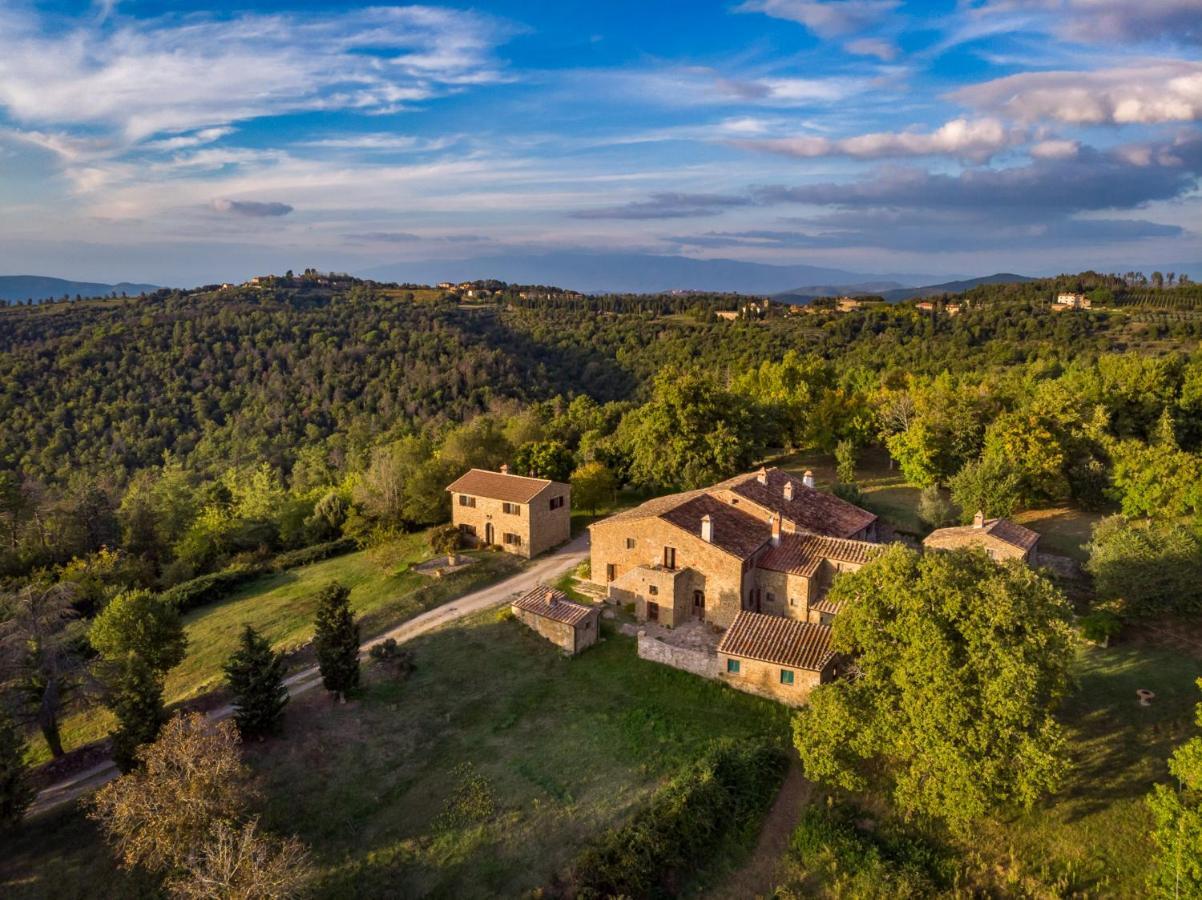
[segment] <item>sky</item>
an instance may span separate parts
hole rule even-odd
[[[360,272],[388,263],[585,251],[659,254],[833,267],[864,273],[986,274],[1202,264],[1202,0],[984,0],[914,3],[897,0],[543,1],[395,6],[342,3],[0,2],[0,273],[192,285],[305,267]]]

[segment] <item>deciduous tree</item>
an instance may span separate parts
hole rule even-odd
[[[572,501],[574,506],[581,509],[588,509],[593,515],[601,505],[613,499],[617,486],[617,480],[612,470],[599,461],[592,461],[581,466],[571,475]]]
[[[1148,879],[1150,895],[1160,898],[1202,897],[1202,737],[1194,736],[1173,751],[1168,763],[1169,772],[1176,780],[1176,785],[1156,784],[1147,800],[1154,822],[1151,836],[1157,852]],[[1196,707],[1196,723],[1202,726],[1202,703]],[[1202,688],[1202,678],[1197,683]]]

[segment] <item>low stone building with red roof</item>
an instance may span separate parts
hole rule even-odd
[[[511,553],[528,558],[535,556],[569,539],[571,507],[570,485],[545,479],[510,474],[506,465],[498,472],[473,468],[447,487],[452,503],[452,520],[469,546],[499,546]]]
[[[981,548],[994,560],[1020,559],[1028,564],[1033,564],[1037,553],[1039,536],[1037,532],[1004,518],[985,519],[983,512],[977,511],[972,525],[943,528],[934,531],[923,540],[924,549],[941,550],[972,548]]]
[[[599,609],[572,601],[562,592],[545,585],[539,585],[512,603],[511,609],[515,617],[568,654],[574,655],[597,642],[600,629]]]
[[[793,620],[783,616],[741,611],[723,635],[717,647],[719,677],[736,689],[765,696],[792,705],[800,705],[805,702],[814,686],[832,680],[837,674],[838,659],[830,646],[830,626]]]
[[[634,604],[637,618],[672,628],[697,619],[728,629],[742,611],[773,614],[799,621],[829,622],[817,608],[836,572],[857,569],[875,553],[876,515],[814,488],[812,476],[799,479],[775,467],[739,476],[707,488],[657,498],[591,525],[591,578],[606,587],[611,601]]]

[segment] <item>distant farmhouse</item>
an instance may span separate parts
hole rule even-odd
[[[1062,292],[1057,294],[1054,306],[1058,309],[1091,309],[1091,300],[1084,293]]]
[[[771,695],[788,703],[803,703],[813,685],[833,678],[835,667],[829,648],[829,625],[839,610],[825,596],[836,573],[858,569],[882,549],[876,541],[877,516],[816,488],[810,472],[801,479],[775,468],[742,475],[703,489],[658,498],[591,525],[591,579],[603,585],[611,602],[633,605],[636,617],[651,626],[676,629],[703,622],[709,631],[725,630],[730,639],[708,651],[713,661],[700,661],[693,671],[708,669],[738,688],[762,694],[765,677],[774,685]]]
[[[511,609],[515,617],[569,655],[575,655],[595,643],[598,638],[600,609],[571,601],[563,592],[541,584],[512,603]]]
[[[1019,559],[1029,564],[1034,562],[1037,552],[1039,535],[1032,530],[1004,518],[985,519],[984,514],[978,510],[971,525],[937,529],[924,539],[924,549],[941,550],[972,548],[982,548],[993,560]]]
[[[512,475],[504,464],[498,472],[473,468],[447,487],[452,496],[452,520],[469,546],[499,546],[510,553],[529,558],[537,555],[565,541],[570,537],[570,485],[545,479]]]

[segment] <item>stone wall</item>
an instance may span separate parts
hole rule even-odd
[[[719,676],[717,655],[707,651],[690,649],[673,645],[648,635],[644,631],[640,631],[637,638],[638,654],[640,658],[677,668],[706,678],[717,679]]]

